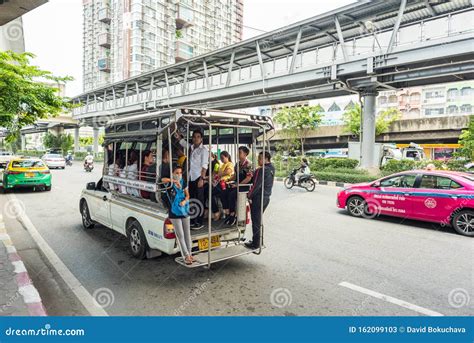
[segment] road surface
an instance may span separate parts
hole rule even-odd
[[[265,243],[267,247],[260,256],[249,255],[214,265],[212,269],[187,269],[174,263],[175,256],[164,255],[154,259],[140,261],[131,257],[125,237],[101,226],[88,231],[82,228],[78,205],[81,189],[90,181],[97,181],[100,176],[99,167],[91,173],[85,173],[77,161],[72,168],[53,171],[53,186],[50,192],[24,190],[15,192],[13,196],[23,205],[27,216],[46,243],[86,290],[109,315],[268,315],[291,316],[314,315],[472,315],[474,306],[468,297],[473,297],[473,240],[456,234],[449,228],[443,228],[437,225],[384,217],[372,220],[353,218],[335,207],[337,188],[319,186],[312,194],[300,189],[286,190],[281,182],[276,182],[270,205],[265,215]],[[64,307],[64,313],[71,313],[70,309]],[[3,206],[7,198],[2,195]]]

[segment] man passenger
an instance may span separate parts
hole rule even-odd
[[[275,169],[271,162],[271,156],[269,152],[261,152],[258,156],[258,163],[260,167],[255,171],[253,184],[247,196],[249,200],[251,208],[251,215],[253,236],[252,241],[245,243],[245,246],[251,249],[256,249],[260,248],[261,238],[262,214],[266,209],[270,201],[274,179]]]
[[[189,190],[191,198],[197,200],[199,205],[199,212],[196,217],[191,220],[191,228],[195,230],[203,227],[203,216],[204,212],[203,210],[205,202],[204,195],[204,181],[207,172],[209,161],[209,151],[203,144],[203,133],[198,129],[193,131],[192,138],[192,144],[190,144],[178,133],[176,133],[176,138],[181,140],[179,142],[182,147],[190,149],[189,156],[189,175],[188,173]]]
[[[155,182],[156,173],[156,169],[155,158],[151,150],[145,150],[143,153],[143,161],[140,173],[140,180],[153,183]],[[152,193],[142,190],[140,192],[142,198],[147,199],[151,199]]]

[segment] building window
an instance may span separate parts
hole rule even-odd
[[[333,103],[328,110],[328,112],[332,112],[341,111],[341,109],[334,101]]]
[[[355,107],[355,103],[351,100],[350,101],[345,107],[344,110],[348,110],[354,107]]]
[[[458,107],[455,105],[451,105],[447,107],[446,113],[449,114],[456,114],[458,111]]]
[[[387,102],[387,98],[384,96],[380,96],[378,100],[379,105],[385,105]]]
[[[461,96],[466,97],[471,96],[473,94],[472,89],[471,87],[463,87],[461,90]]]
[[[398,99],[396,95],[390,95],[388,99],[388,102],[391,104],[397,103],[398,101]]]
[[[459,90],[455,88],[452,88],[447,91],[447,100],[450,101],[454,101],[459,95]]]
[[[444,96],[443,91],[440,89],[431,89],[433,90],[426,91],[425,96],[426,99],[436,99],[443,98]]]
[[[444,108],[426,108],[425,111],[425,115],[443,115],[444,113]]]
[[[410,94],[410,102],[420,102],[421,95],[419,94],[421,93],[415,92]]]
[[[461,106],[461,111],[459,112],[464,113],[470,114],[472,111],[472,105],[468,104],[465,104]]]

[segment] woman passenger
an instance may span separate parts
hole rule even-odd
[[[218,206],[217,199],[220,199],[221,195],[227,188],[227,182],[232,178],[234,174],[234,170],[230,154],[226,151],[222,151],[220,154],[220,158],[222,163],[219,168],[218,172],[214,180],[213,189],[212,199],[212,204],[211,208],[213,213],[214,220],[216,221],[220,219],[220,212]],[[229,215],[229,209],[224,209],[224,215]]]
[[[128,160],[128,164],[126,168],[126,174],[128,179],[137,180],[138,176],[138,156],[136,151],[132,150],[131,152],[130,150],[130,155]],[[140,191],[136,188],[131,187],[127,187],[126,189],[128,194],[138,197],[140,196]]]
[[[187,185],[182,176],[183,172],[182,168],[178,166],[175,166],[172,173],[171,178],[162,178],[161,181],[167,183],[172,183],[172,186],[169,195],[170,200],[169,217],[173,225],[176,236],[177,237],[181,253],[186,264],[191,264],[195,261],[191,254],[192,248],[192,242],[190,230],[189,203],[189,193]]]

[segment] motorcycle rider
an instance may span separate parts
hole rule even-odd
[[[68,152],[66,156],[66,161],[68,165],[72,165],[73,157],[72,153],[70,152]]]
[[[297,172],[295,175],[295,182],[298,183],[299,183],[299,179],[303,176],[308,175],[312,174],[311,173],[309,166],[308,160],[306,158],[302,158],[300,167],[299,167]]]
[[[88,153],[84,160],[84,167],[85,169],[88,164],[89,164],[93,165],[94,159],[93,155],[90,153]]]

